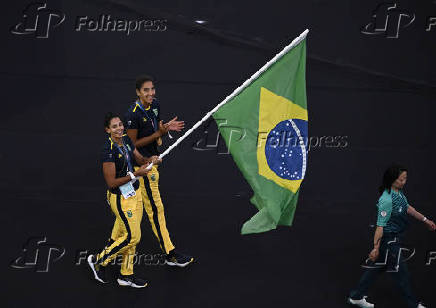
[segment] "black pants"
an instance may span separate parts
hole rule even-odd
[[[362,276],[356,288],[350,292],[350,297],[353,299],[358,300],[363,298],[367,293],[369,288],[375,281],[378,276],[383,272],[389,272],[401,294],[407,300],[408,307],[415,308],[418,306],[418,302],[411,290],[407,265],[404,261],[401,260],[401,247],[399,235],[393,235],[385,234],[382,238],[380,246],[378,259],[372,264],[368,266]]]

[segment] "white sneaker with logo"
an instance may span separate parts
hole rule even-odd
[[[373,308],[374,306],[375,305],[366,301],[367,296],[364,296],[362,299],[358,300],[353,300],[352,298],[348,298],[348,303],[354,305],[355,305],[362,308]],[[419,308],[421,308],[420,306]]]

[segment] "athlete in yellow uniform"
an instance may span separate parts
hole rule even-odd
[[[161,137],[167,134],[169,130],[179,131],[184,128],[184,121],[177,121],[177,117],[164,124],[160,119],[160,106],[155,97],[155,92],[154,83],[152,78],[144,75],[137,78],[136,83],[136,92],[138,99],[135,103],[130,106],[125,117],[127,125],[127,134],[131,139],[140,153],[144,156],[149,157],[159,154],[158,146],[162,143]],[[161,249],[166,255],[166,264],[176,266],[183,267],[194,261],[193,257],[181,254],[175,250],[175,247],[170,238],[166,225],[164,209],[159,189],[159,174],[157,165],[153,165],[152,170],[140,179],[140,187],[143,203],[154,233],[159,242]]]
[[[144,158],[136,149],[129,137],[124,135],[124,126],[118,115],[108,113],[105,118],[105,130],[109,135],[101,153],[101,158],[103,166],[103,174],[108,187],[108,200],[112,210],[116,217],[114,229],[118,230],[103,251],[96,255],[92,255],[88,256],[88,263],[93,273],[96,280],[102,283],[108,283],[105,272],[106,265],[119,255],[122,255],[122,261],[120,275],[117,280],[119,285],[140,288],[147,286],[147,282],[133,275],[133,264],[136,247],[140,239],[141,235],[140,225],[143,212],[141,196],[137,194],[139,187],[139,183],[136,178],[147,174],[146,168],[151,160],[157,162],[157,157],[150,159]],[[137,170],[133,169],[134,161],[141,165]]]

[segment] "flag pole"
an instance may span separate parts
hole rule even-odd
[[[214,108],[210,111],[199,121],[191,128],[187,131],[173,144],[166,149],[158,158],[162,158],[168,154],[172,150],[185,139],[196,129],[208,119],[214,113],[222,106],[232,99],[240,93],[270,67],[294,47],[300,43],[301,41],[305,39],[309,31],[307,28],[304,32],[303,32],[281,51],[277,54],[261,68],[248,79],[240,86],[237,88],[220,103]],[[152,164],[147,168],[147,169],[151,168]]]

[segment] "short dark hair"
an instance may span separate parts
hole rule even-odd
[[[405,171],[407,172],[407,168],[401,165],[397,164],[393,164],[387,168],[384,173],[381,186],[379,188],[379,193],[382,194],[386,189],[390,194],[391,190],[391,186],[400,175],[401,173]]]
[[[141,89],[142,85],[146,82],[151,81],[154,85],[154,81],[153,77],[152,77],[148,75],[141,75],[136,78],[136,89],[139,90]]]
[[[109,128],[111,120],[115,118],[120,118],[121,120],[121,117],[117,114],[112,112],[108,112],[105,114],[104,121],[104,126],[105,128]]]

